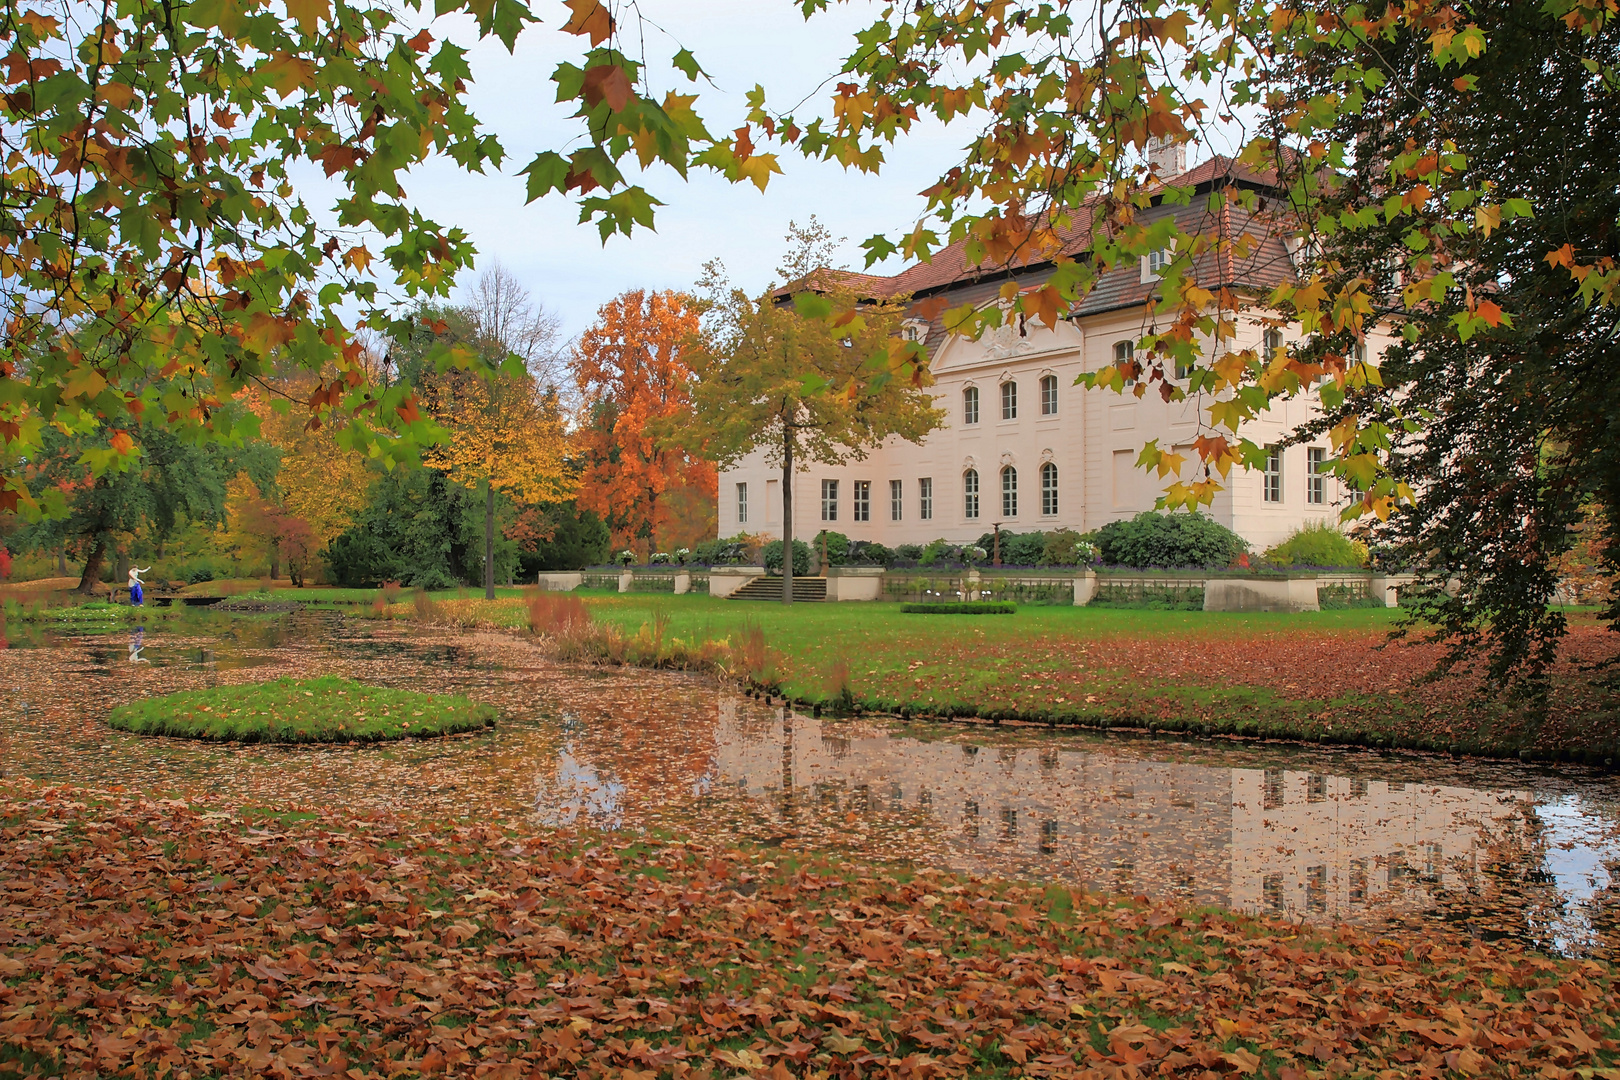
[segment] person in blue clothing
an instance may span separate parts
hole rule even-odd
[[[128,587],[131,605],[137,607],[143,605],[144,594],[143,589],[143,582],[139,579],[139,574],[149,572],[151,568],[137,568],[131,567],[128,574]]]

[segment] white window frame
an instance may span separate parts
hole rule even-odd
[[[891,521],[901,521],[903,517],[903,480],[891,479],[889,483],[890,491],[890,497]]]
[[[835,479],[823,479],[821,483],[821,521],[838,521],[838,487],[839,481]]]
[[[1279,446],[1269,446],[1267,450],[1266,462],[1262,477],[1263,484],[1262,493],[1264,503],[1281,504],[1284,499],[1283,476],[1283,449]]]
[[[1126,362],[1134,361],[1135,342],[1130,340],[1115,341],[1113,348],[1114,362],[1116,366]],[[1136,380],[1127,376],[1123,381],[1126,387],[1133,386]]]
[[[738,482],[736,486],[736,519],[739,524],[746,524],[748,520],[748,486],[746,482]]]
[[[919,505],[919,520],[932,520],[933,514],[933,493],[931,476],[918,479]]]
[[[1015,380],[1008,380],[1000,384],[1002,421],[1017,420],[1017,384]]]
[[[979,388],[975,386],[970,386],[963,389],[964,425],[977,425],[980,420],[980,395]]]
[[[1002,518],[1016,518],[1018,514],[1018,480],[1016,466],[1008,465],[1001,469]]]
[[[1319,447],[1308,447],[1307,452],[1307,503],[1313,505],[1326,505],[1326,477],[1322,470],[1326,463],[1325,448]]]
[[[1042,416],[1055,416],[1058,412],[1058,383],[1056,375],[1045,375],[1040,378],[1040,393],[1041,401],[1040,412]]]
[[[978,471],[972,467],[963,472],[963,483],[964,501],[963,505],[964,517],[968,520],[978,520],[980,513],[980,488]]]
[[[863,522],[870,521],[871,501],[871,482],[866,480],[858,480],[853,482],[852,504],[852,521]]]
[[[1047,517],[1055,517],[1059,511],[1058,486],[1058,469],[1055,463],[1047,462],[1042,465],[1040,470],[1041,482],[1042,516]]]

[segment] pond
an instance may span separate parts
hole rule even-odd
[[[595,670],[553,664],[523,639],[305,613],[278,617],[204,615],[117,633],[45,633],[0,653],[0,766],[8,776],[215,798],[247,805],[316,807],[624,830],[658,829],[713,842],[838,851],[1275,914],[1302,921],[1413,924],[1491,937],[1510,936],[1556,954],[1620,958],[1620,782],[1585,771],[1290,746],[1122,737],[1033,729],[814,718],[761,704],[695,675],[635,670]],[[115,733],[104,720],[119,701],[197,686],[328,672],[388,685],[462,692],[500,707],[504,720],[489,734],[367,747],[225,747]]]

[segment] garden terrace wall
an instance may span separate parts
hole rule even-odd
[[[828,569],[828,600],[916,603],[1007,602],[1018,604],[1085,605],[1153,605],[1206,610],[1317,610],[1319,596],[1337,606],[1377,603],[1396,607],[1399,589],[1413,581],[1412,576],[1346,572],[1263,574],[1189,570],[1150,571],[1104,568],[1060,572],[999,568],[935,570],[885,570],[879,567],[847,566]],[[724,599],[766,571],[757,566],[594,568],[576,572],[549,572],[538,575],[541,588],[564,591],[578,587],[628,592],[701,593]],[[1231,608],[1227,599],[1206,600],[1214,582],[1225,592],[1277,592],[1270,605]]]

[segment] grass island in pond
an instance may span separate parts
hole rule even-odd
[[[495,724],[497,709],[454,694],[433,694],[367,685],[335,676],[303,680],[289,679],[188,691],[129,703],[115,708],[108,721],[115,728],[139,734],[256,743],[372,742],[402,738],[449,735],[482,729]]]

